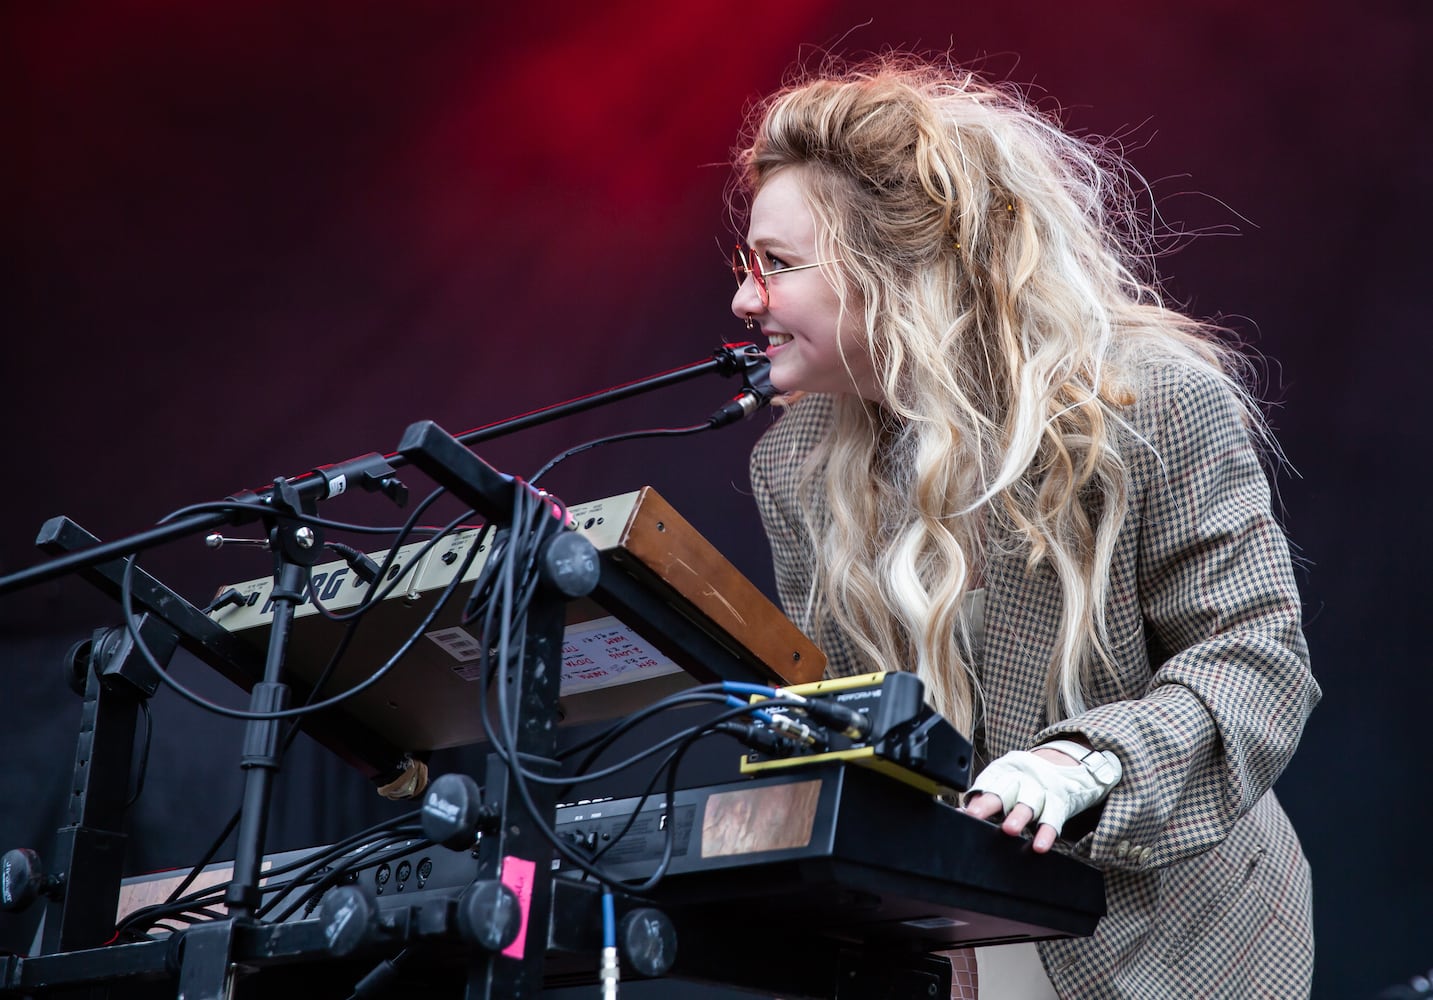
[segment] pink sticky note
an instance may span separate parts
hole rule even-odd
[[[504,856],[501,870],[501,882],[512,890],[518,896],[520,908],[520,925],[516,938],[501,954],[507,957],[523,959],[532,896],[535,868],[535,862],[512,856]]]

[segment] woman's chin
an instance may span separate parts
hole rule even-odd
[[[783,364],[781,358],[772,359],[769,378],[772,385],[783,393],[800,391],[804,388],[801,384],[800,372],[794,365]]]

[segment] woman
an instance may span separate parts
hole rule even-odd
[[[1203,325],[1165,306],[1133,233],[1129,191],[1105,151],[1072,137],[1009,92],[928,64],[887,61],[787,88],[758,107],[736,166],[750,203],[748,247],[737,249],[734,313],[766,336],[773,384],[789,396],[785,413],[752,453],[752,483],[774,553],[780,596],[789,614],[824,646],[835,674],[894,668],[918,671],[935,706],[973,739],[980,769],[964,808],[1049,851],[1069,815],[1071,849],[1105,871],[1108,911],[1092,938],[1041,943],[1039,958],[1060,997],[1297,996],[1308,993],[1312,962],[1309,872],[1297,840],[1270,787],[1288,762],[1319,691],[1309,671],[1289,557],[1258,457],[1259,417],[1238,382],[1239,359]]]

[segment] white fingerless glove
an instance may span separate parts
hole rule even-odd
[[[1029,751],[1013,751],[998,758],[981,771],[965,795],[966,802],[983,791],[1001,798],[1004,813],[1008,815],[1016,804],[1023,803],[1033,811],[1035,823],[1051,825],[1058,834],[1069,817],[1101,801],[1120,780],[1123,771],[1118,757],[1113,752],[1093,750],[1071,741],[1057,740],[1040,745],[1037,749],[1053,749],[1065,753],[1080,762],[1074,766],[1057,764],[1044,759]]]

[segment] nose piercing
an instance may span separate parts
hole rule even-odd
[[[744,318],[745,328],[748,330],[754,330],[754,322],[753,315],[748,313]]]

